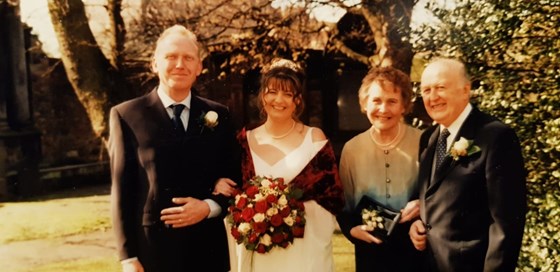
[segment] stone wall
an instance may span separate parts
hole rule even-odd
[[[66,76],[62,63],[59,59],[48,59],[40,50],[36,43],[30,50],[31,55],[30,66],[31,74],[32,94],[33,116],[36,128],[41,132],[42,157],[41,168],[72,164],[93,162],[106,160],[105,151],[99,138],[95,136],[89,122],[85,111],[82,105],[78,100]]]

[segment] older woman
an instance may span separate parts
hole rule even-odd
[[[411,201],[416,189],[415,179],[418,172],[417,153],[418,155],[420,131],[403,123],[403,117],[412,107],[412,89],[409,77],[401,71],[388,67],[371,69],[364,78],[358,94],[361,108],[371,123],[371,128],[348,141],[343,148],[340,164],[340,174],[344,189],[346,201],[345,212],[337,218],[342,231],[355,246],[356,271],[414,271],[419,253],[415,251],[408,237],[409,221],[418,216],[418,200]],[[375,237],[363,224],[357,206],[365,195],[386,207],[401,212],[401,219],[389,237],[385,240]]]

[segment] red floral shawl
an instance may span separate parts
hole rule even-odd
[[[339,176],[336,160],[332,146],[329,140],[325,145],[308,163],[305,167],[290,183],[292,185],[302,189],[304,193],[301,201],[314,200],[325,209],[336,215],[341,211],[344,206],[344,199],[343,188]],[[255,176],[255,172],[252,155],[250,151],[245,127],[238,133],[237,138],[241,146],[242,181],[246,182]]]

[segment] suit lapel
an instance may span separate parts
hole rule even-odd
[[[162,124],[162,126],[166,134],[169,134],[173,132],[173,125],[170,117],[163,105],[157,94],[157,90],[155,89],[150,93],[148,94],[147,101],[147,108],[151,113],[154,117],[155,120],[157,120],[158,124]]]
[[[439,134],[439,130],[437,127],[432,133],[429,139],[428,144],[424,152],[422,161],[424,164],[423,178],[427,181],[424,182],[427,192],[434,184],[434,180],[432,180],[432,168],[434,164],[433,162],[434,158],[437,141]]]
[[[474,106],[471,112],[459,130],[456,136],[451,143],[452,145],[462,137],[471,140],[475,139],[475,131],[477,127],[476,120],[477,122],[477,115],[480,113]],[[442,165],[435,173],[429,188],[428,189],[427,194],[433,192],[435,185],[441,183],[446,176],[458,165],[458,161],[454,160],[450,155],[446,156]],[[433,152],[432,154],[432,160],[433,158]]]
[[[188,127],[187,126],[186,137],[189,138],[201,136],[200,135],[202,131],[202,126],[200,118],[202,113],[204,110],[203,108],[204,104],[197,96],[193,95],[191,99],[191,106],[189,114]]]

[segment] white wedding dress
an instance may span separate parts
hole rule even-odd
[[[230,227],[227,226],[230,251],[231,272],[283,272],[287,271],[296,272],[327,272],[334,271],[332,248],[332,236],[335,229],[336,217],[313,200],[304,202],[306,224],[303,238],[297,238],[286,248],[276,247],[264,254],[246,250],[243,244],[238,245],[230,233]],[[302,144],[287,155],[281,160],[271,165],[264,161],[255,153],[251,150],[256,175],[279,177],[283,177],[287,183],[294,179],[305,167],[308,163],[328,141],[312,142],[311,129],[308,129]],[[247,139],[249,134],[248,130]]]

